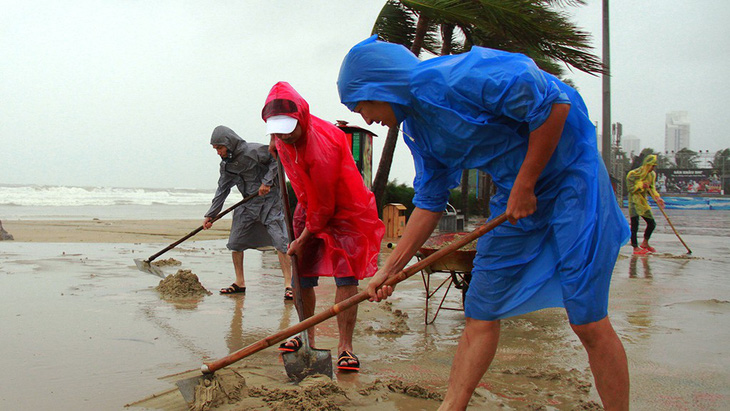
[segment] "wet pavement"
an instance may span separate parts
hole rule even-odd
[[[247,295],[221,296],[216,291],[232,281],[230,257],[223,239],[189,243],[165,255],[183,262],[181,268],[192,270],[213,295],[190,301],[165,301],[154,288],[160,279],[137,270],[132,259],[147,256],[160,249],[160,244],[0,243],[0,353],[7,375],[0,387],[0,409],[57,409],[80,410],[115,409],[173,387],[160,377],[199,367],[203,359],[216,359],[296,322],[294,306],[283,301],[284,288],[275,253],[246,252]],[[730,212],[668,210],[671,219],[694,254],[689,255],[659,214],[652,243],[659,253],[644,257],[633,257],[629,245],[623,248],[612,280],[610,316],[629,356],[632,409],[721,410],[730,405],[730,279]],[[562,409],[589,408],[598,401],[584,350],[570,329],[563,310],[549,309],[504,321],[498,356],[475,394],[476,404],[501,404],[508,409]],[[361,374],[336,376],[344,386],[369,383],[378,378],[411,381],[438,392],[445,390],[451,359],[464,323],[462,311],[443,310],[432,325],[424,325],[425,290],[418,274],[399,287],[389,304],[361,304],[354,348],[364,364]],[[285,382],[285,375],[275,350],[269,349],[246,360]],[[336,322],[332,319],[318,327],[318,348],[336,349]],[[323,280],[318,305],[322,310],[330,305],[335,285]],[[446,299],[446,305],[459,308],[461,295],[452,289]],[[438,401],[418,400],[419,409],[436,409]],[[385,409],[407,409],[415,404],[408,402]],[[177,268],[165,267],[172,274]]]

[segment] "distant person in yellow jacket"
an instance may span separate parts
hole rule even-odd
[[[630,171],[627,175],[628,201],[631,232],[631,244],[634,250],[632,254],[639,255],[643,255],[656,252],[655,248],[649,246],[649,240],[656,225],[646,194],[652,195],[655,199],[659,207],[664,208],[664,202],[661,198],[655,187],[656,175],[654,171],[657,161],[656,155],[647,155],[644,159],[641,166]],[[637,237],[639,222],[639,216],[643,218],[647,225],[644,235],[643,241],[639,246]]]

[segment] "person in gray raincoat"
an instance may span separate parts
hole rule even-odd
[[[203,226],[205,230],[212,226],[211,220],[220,212],[232,187],[236,186],[244,197],[258,192],[258,196],[241,205],[235,209],[227,248],[231,250],[236,279],[231,285],[220,290],[221,294],[245,293],[246,287],[243,266],[244,250],[272,245],[276,248],[285,281],[285,299],[290,300],[294,297],[291,286],[291,269],[289,257],[286,255],[288,243],[277,178],[278,167],[276,162],[269,153],[267,145],[246,142],[228,127],[218,126],[213,131],[210,142],[221,158],[218,186],[210,208],[205,215]]]

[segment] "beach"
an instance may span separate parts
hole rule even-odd
[[[27,220],[3,221],[4,228],[14,236],[14,240],[18,242],[84,243],[141,243],[174,242],[201,226],[203,219],[197,220],[105,220],[97,218],[81,220]],[[231,224],[231,219],[222,219],[207,230],[203,230],[195,234],[194,241],[198,241],[227,238]]]
[[[248,250],[244,262],[248,293],[229,297],[216,292],[233,280],[230,253],[225,249],[229,220],[225,219],[160,257],[180,261],[180,266],[162,266],[169,275],[182,268],[194,272],[211,295],[185,300],[166,299],[155,289],[161,278],[137,270],[133,259],[148,257],[202,224],[200,219],[178,218],[184,213],[167,213],[170,219],[125,218],[112,220],[101,213],[80,213],[64,219],[2,219],[2,225],[16,240],[0,242],[0,346],[8,376],[0,387],[0,409],[53,409],[64,410],[141,409],[184,410],[188,407],[173,382],[196,374],[203,361],[215,360],[297,322],[293,304],[283,301],[283,284],[275,252]],[[610,316],[629,357],[632,409],[722,410],[730,403],[730,354],[725,347],[730,334],[730,283],[726,276],[730,262],[730,212],[671,210],[672,220],[693,252],[690,256],[659,214],[652,242],[659,253],[646,257],[632,257],[630,246],[623,247],[615,268],[611,286]],[[360,374],[336,373],[333,381],[307,380],[298,386],[288,381],[279,353],[273,346],[227,367],[245,378],[245,390],[217,409],[295,409],[305,403],[309,409],[436,410],[445,391],[453,354],[464,323],[460,290],[450,289],[443,306],[433,324],[425,325],[425,287],[419,273],[399,286],[387,303],[361,303],[353,346],[363,365]],[[470,409],[505,409],[546,410],[601,409],[585,353],[561,309],[548,309],[502,321],[502,334],[496,358],[474,394]],[[337,329],[333,318],[317,326],[317,347],[330,350],[336,359]],[[330,307],[335,285],[326,278],[317,289],[319,311]],[[448,277],[445,273],[433,273],[431,283]],[[431,316],[442,294],[431,300]],[[390,251],[385,241],[381,259]]]

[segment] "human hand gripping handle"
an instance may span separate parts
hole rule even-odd
[[[386,280],[398,274],[403,267],[409,262],[418,250],[429,237],[435,228],[443,213],[430,211],[416,207],[412,213],[406,226],[403,235],[395,248],[382,266],[369,281],[367,287],[367,291],[370,301],[380,301],[390,296],[393,291],[393,286],[389,284],[383,285]]]
[[[289,244],[287,254],[291,256],[298,255],[296,256],[301,256],[304,244],[306,243],[311,236],[311,233],[306,227],[301,234]]]
[[[204,221],[202,225],[203,229],[206,230],[211,228],[213,224],[212,219],[212,217],[205,217]]]
[[[369,296],[369,301],[378,302],[386,299],[393,294],[394,287],[393,285],[382,284],[392,276],[385,271],[379,270],[369,281],[367,287],[367,292]]]
[[[271,186],[266,185],[262,183],[258,191],[258,195],[263,197],[269,193],[271,189]]]
[[[509,222],[512,224],[516,224],[517,220],[528,216],[534,213],[537,208],[537,200],[534,192],[534,188],[529,186],[519,185],[516,183],[511,190],[509,196],[505,213]]]

